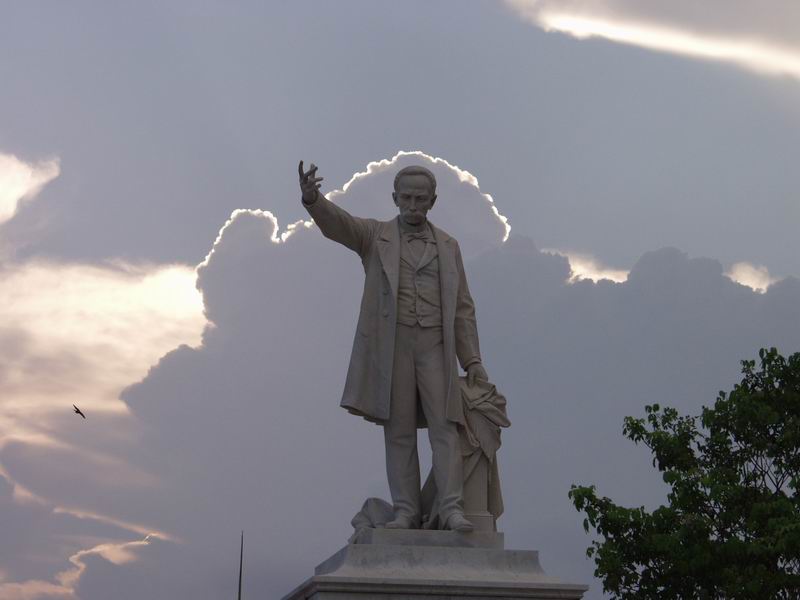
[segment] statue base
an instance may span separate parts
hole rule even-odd
[[[537,551],[504,550],[503,533],[477,531],[467,534],[445,531],[364,529],[355,538],[355,542],[348,545],[315,568],[315,575],[285,596],[282,600],[385,600],[392,599],[419,600],[467,597],[473,600],[506,599],[517,598],[579,600],[588,588],[584,585],[564,583],[546,575],[539,563]]]

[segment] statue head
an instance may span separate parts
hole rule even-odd
[[[436,179],[432,172],[423,166],[410,166],[402,169],[395,175],[393,196],[394,202],[400,212],[400,219],[408,225],[419,226],[425,223],[427,213],[434,205],[436,198]]]

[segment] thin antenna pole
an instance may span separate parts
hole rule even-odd
[[[238,595],[238,600],[242,600],[242,575],[243,553],[243,529],[241,533],[240,552],[239,578]]]

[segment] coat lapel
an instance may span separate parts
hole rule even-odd
[[[381,229],[377,242],[378,253],[382,266],[390,285],[395,300],[396,302],[398,292],[399,278],[400,243],[399,225],[396,218],[392,220],[383,223]]]
[[[455,309],[458,281],[457,267],[455,257],[455,251],[452,242],[452,238],[443,231],[436,227],[431,223],[436,242],[439,265],[439,272],[441,289],[442,307],[442,316],[445,322],[451,322],[455,315]]]
[[[443,334],[443,348],[445,359],[445,379],[447,387],[445,396],[448,400],[448,416],[450,415],[451,397],[454,376],[455,354],[455,332],[454,327],[458,288],[458,277],[454,243],[451,237],[431,223],[436,241],[439,265],[439,272],[441,291],[441,299]]]

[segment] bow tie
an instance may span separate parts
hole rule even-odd
[[[421,240],[427,242],[434,242],[433,238],[429,231],[423,231],[421,232],[403,232],[404,237],[409,240]]]

